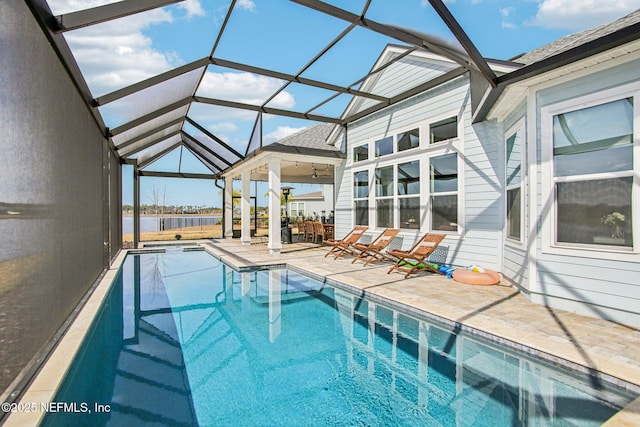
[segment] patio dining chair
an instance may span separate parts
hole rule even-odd
[[[304,222],[304,240],[307,241],[314,241],[315,239],[315,228],[312,221],[309,220]]]
[[[331,254],[335,254],[334,259],[349,254],[354,254],[353,250],[351,249],[351,245],[355,243],[363,236],[366,231],[368,227],[366,226],[356,226],[346,235],[341,239],[329,239],[325,240],[325,243],[333,247],[325,254],[325,258],[326,257]]]
[[[357,257],[351,262],[354,263],[358,260],[365,260],[364,264],[365,266],[372,262],[387,259],[394,262],[395,260],[386,255],[383,251],[393,240],[399,232],[399,229],[387,228],[371,242],[367,244],[361,243],[355,243],[351,246],[357,255]]]
[[[388,274],[395,270],[405,272],[405,278],[414,273],[424,270],[439,273],[439,271],[426,261],[435,250],[446,235],[444,234],[426,233],[407,251],[394,249],[387,252],[388,254],[398,259],[386,274]]]
[[[296,222],[297,234],[296,232],[297,240],[298,241],[300,241],[301,238],[304,239],[305,228],[304,227],[304,222],[300,220],[297,220]]]
[[[326,236],[325,235],[325,231],[323,223],[319,221],[315,221],[313,222],[314,230],[314,241],[315,243],[324,242]]]

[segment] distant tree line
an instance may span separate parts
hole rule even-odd
[[[140,206],[140,213],[144,215],[173,215],[186,214],[213,215],[221,215],[221,208],[217,207],[213,207],[189,205],[170,205],[144,204]],[[124,213],[133,213],[133,205],[127,204],[123,204],[122,208]]]

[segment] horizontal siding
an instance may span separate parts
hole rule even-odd
[[[543,295],[543,300],[551,305],[585,314],[601,317],[638,327],[640,322],[640,262],[632,262],[604,260],[599,259],[598,252],[585,251],[585,257],[545,253],[541,247],[541,238],[536,239],[538,274],[536,286]],[[537,135],[535,140],[539,172],[536,178],[536,193],[537,211],[542,212],[544,202],[541,193],[542,172],[540,166],[541,144],[540,109],[545,106],[581,96],[595,93],[640,79],[640,61],[636,60],[610,69],[572,79],[559,85],[548,87],[538,92],[535,99],[537,111],[536,124]]]
[[[499,243],[495,236],[493,232],[491,238],[481,238],[473,233],[467,233],[464,239],[455,240],[451,239],[449,258],[451,264],[457,266],[465,266],[475,264],[482,266],[486,268],[497,269],[498,259],[495,249]],[[491,245],[493,250],[488,250]]]
[[[554,297],[581,302],[587,301],[591,304],[620,311],[626,311],[636,313],[640,304],[640,298],[634,297],[629,297],[621,299],[616,298],[616,294],[609,293],[602,285],[606,283],[600,282],[600,290],[596,291],[591,291],[564,285],[560,285],[546,282],[543,289],[544,293]],[[615,305],[610,304],[611,301],[615,301]]]
[[[370,90],[376,94],[389,97],[405,91],[410,86],[406,83],[410,81],[412,86],[431,80],[455,68],[455,64],[447,65],[430,61],[418,60],[414,58],[405,57],[401,60],[391,65],[378,75],[374,85]],[[365,90],[369,90],[369,85],[366,85]]]
[[[348,129],[348,143],[349,147],[367,142],[372,142],[383,137],[391,135],[432,118],[438,118],[445,114],[458,111],[467,93],[467,87],[464,79],[458,79],[454,81],[375,113],[350,125]]]
[[[500,176],[502,169],[500,163],[501,159],[500,154],[501,135],[499,126],[494,122],[485,122],[470,127],[471,118],[465,110],[465,125],[464,157],[465,165],[464,178],[465,234],[462,244],[460,245],[458,265],[477,264],[487,268],[501,270],[503,214],[502,187]]]
[[[569,285],[578,289],[593,290],[601,284],[606,283],[612,292],[627,296],[634,295],[640,299],[640,267],[637,263],[623,262],[601,261],[590,259],[544,254],[538,261],[539,274],[546,277],[546,283],[553,283],[561,285]]]
[[[504,252],[503,266],[502,271],[505,276],[515,282],[523,288],[528,289],[528,267],[525,249],[517,248],[510,245],[505,245]]]
[[[345,166],[344,163],[337,167],[335,176],[336,176],[335,188],[336,198],[334,216],[335,214],[335,224],[334,235],[336,238],[340,238],[346,235],[351,230],[353,221],[352,196],[352,182],[350,174],[345,173]]]

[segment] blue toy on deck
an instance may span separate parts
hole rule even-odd
[[[456,270],[452,267],[443,265],[441,265],[437,267],[438,271],[439,271],[443,274],[448,278],[451,279],[454,271]]]

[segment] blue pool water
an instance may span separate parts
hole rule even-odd
[[[206,253],[171,250],[163,254],[129,255],[87,340],[54,401],[73,403],[87,411],[48,413],[44,426],[98,425],[235,426],[514,426],[518,425],[581,426],[599,425],[632,398],[609,390],[594,390],[591,383],[527,358],[517,356],[473,337],[453,334],[447,327],[414,317],[286,270],[268,270],[238,273]]]

